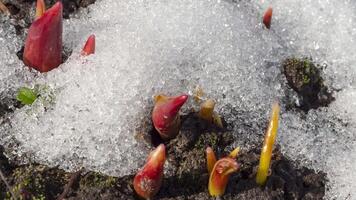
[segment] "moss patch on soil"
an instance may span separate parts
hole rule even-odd
[[[288,84],[298,95],[300,99],[300,104],[298,107],[306,112],[311,109],[315,109],[319,107],[324,107],[331,103],[331,102],[335,100],[328,88],[324,83],[321,73],[322,68],[318,65],[314,63],[311,59],[305,58],[301,59],[297,58],[287,58],[282,64],[283,68],[283,72],[287,80]]]

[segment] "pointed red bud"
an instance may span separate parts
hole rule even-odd
[[[86,56],[91,55],[89,54],[94,54],[95,52],[95,35],[90,35],[86,42],[86,43],[81,53],[81,55]]]
[[[34,21],[29,30],[25,44],[25,48],[24,53],[23,60],[26,65],[37,70],[41,72],[47,72],[57,67],[61,64],[62,58],[62,17],[63,7],[61,2],[59,0],[53,7],[49,9],[40,17]]]
[[[263,18],[263,22],[267,29],[270,29],[272,17],[273,11],[272,7],[269,7],[265,12]]]
[[[46,9],[45,7],[45,3],[44,0],[37,0],[36,11],[36,19],[42,16],[43,16],[44,13]]]
[[[233,159],[229,157],[226,157],[221,159],[216,162],[212,171],[210,175],[209,182],[209,191],[210,195],[215,197],[220,196],[222,196],[225,192],[226,186],[228,182],[229,177],[232,173],[237,171],[239,168],[239,164]]]
[[[171,139],[175,137],[179,132],[180,122],[179,110],[187,100],[188,99],[188,95],[183,95],[174,97],[170,97],[163,95],[159,95],[155,97],[155,105],[152,114],[152,120],[155,128],[164,140],[165,139]]]
[[[138,172],[134,178],[133,185],[136,192],[139,196],[147,200],[152,198],[153,196],[157,194],[161,186],[163,177],[163,169],[166,158],[166,153],[164,144],[160,144],[155,150],[151,152],[147,159],[146,163],[142,169]]]

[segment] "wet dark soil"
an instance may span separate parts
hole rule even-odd
[[[164,182],[160,191],[154,199],[169,200],[178,200],[183,199],[198,200],[215,199],[210,197],[207,188],[209,176],[206,167],[205,150],[208,145],[214,149],[218,157],[226,155],[232,150],[230,146],[234,141],[231,132],[213,126],[199,119],[193,114],[183,117],[181,131],[178,137],[166,143],[168,155]],[[57,199],[70,182],[73,182],[65,194],[66,199],[84,199],[88,200],[95,199],[120,199],[124,200],[139,199],[135,194],[132,184],[134,174],[122,177],[111,177],[96,172],[82,171],[78,177],[74,179],[72,174],[57,168],[51,168],[36,164],[24,165],[20,166],[12,164],[0,153],[0,166],[14,192],[18,194],[24,199],[40,198],[51,199]],[[230,181],[223,199],[229,200],[236,199],[246,200],[257,199],[265,200],[286,199],[322,199],[325,193],[326,174],[322,172],[317,172],[304,167],[300,167],[286,157],[276,147],[274,151],[271,172],[265,187],[258,186],[254,181],[259,159],[260,145],[248,149],[243,148],[237,160],[241,165],[240,171],[230,177]],[[9,197],[9,193],[2,181],[0,185],[0,200]],[[141,138],[145,138],[145,142],[151,143],[151,137],[156,133],[152,130],[150,135]]]
[[[15,20],[14,24],[15,23],[17,30],[21,32],[23,28],[28,28],[32,22],[33,20],[35,7],[36,5],[36,0],[2,0],[2,1],[6,7],[7,7],[10,12],[11,16],[11,18]],[[82,7],[86,7],[91,4],[95,3],[96,0],[62,0],[63,6],[63,17],[67,19],[70,17],[70,14],[75,13],[78,9]],[[47,10],[49,8],[57,2],[57,0],[45,0]]]
[[[15,94],[14,96],[13,94],[14,98],[0,98],[0,113],[0,118],[8,113],[14,112],[16,108],[20,108],[21,106],[21,105],[15,98]],[[7,96],[5,95],[0,94],[0,97],[3,96]]]
[[[314,63],[311,59],[305,58],[301,59],[297,58],[287,58],[282,64],[283,68],[283,72],[287,80],[288,84],[298,95],[300,103],[295,106],[307,112],[311,109],[315,109],[319,107],[325,107],[329,105],[329,104],[336,99],[332,95],[332,93],[329,89],[324,83],[323,77],[321,76],[322,68],[321,66]]]

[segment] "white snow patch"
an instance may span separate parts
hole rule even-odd
[[[16,54],[19,49],[20,49],[21,45],[21,40],[17,37],[15,29],[11,24],[8,17],[0,14],[0,99],[2,102],[4,98],[8,97],[8,94],[12,94],[15,90],[26,82],[30,81],[32,76],[24,67],[22,63],[18,58]]]

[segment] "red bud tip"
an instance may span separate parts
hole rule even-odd
[[[263,22],[267,29],[270,29],[272,17],[273,11],[272,7],[269,7],[265,12],[263,18]]]
[[[137,173],[134,179],[133,184],[135,190],[137,194],[141,197],[145,199],[150,199],[156,194],[157,194],[161,186],[163,177],[163,169],[166,158],[166,153],[164,144],[160,144],[155,150],[151,152],[147,159],[147,161],[143,168]]]
[[[86,42],[86,43],[81,53],[81,55],[86,56],[91,55],[89,54],[94,54],[95,52],[95,35],[90,35]]]
[[[57,67],[61,64],[62,60],[62,17],[63,7],[61,2],[59,0],[53,7],[49,9],[40,17],[34,21],[30,28],[26,39],[23,60],[26,65],[37,70],[41,72],[47,72]]]
[[[178,134],[179,130],[180,122],[180,118],[178,113],[180,109],[187,100],[188,99],[188,95],[183,95],[174,97],[170,97],[162,95],[159,95],[155,97],[155,101],[156,101],[152,114],[152,120],[155,128],[159,133],[163,139],[169,139],[173,138]]]
[[[43,16],[44,13],[46,9],[45,7],[45,3],[44,0],[37,0],[36,11],[36,19],[42,16]]]

